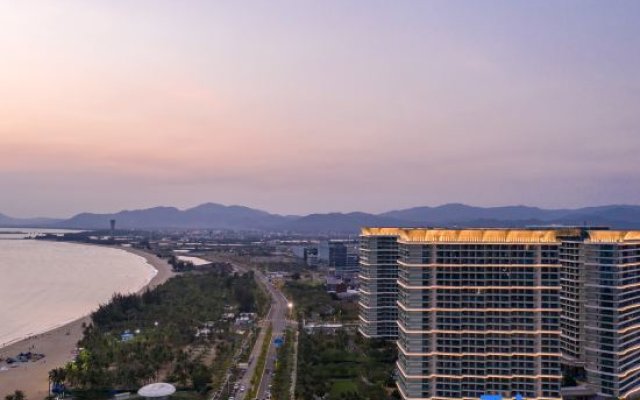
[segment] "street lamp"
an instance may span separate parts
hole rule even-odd
[[[292,318],[293,316],[292,312],[293,308],[293,302],[289,301],[287,305],[287,306],[289,310],[289,318]]]

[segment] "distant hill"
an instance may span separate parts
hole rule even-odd
[[[151,229],[174,228],[198,228],[248,230],[269,230],[273,227],[286,222],[289,218],[241,206],[227,206],[211,203],[207,203],[190,209],[182,210],[172,207],[157,207],[146,209],[129,211],[127,210],[112,214],[97,214],[85,213],[77,215],[68,220],[62,221],[54,224],[58,227],[82,229],[98,229],[108,227],[110,219],[116,219],[117,227],[123,229]]]
[[[458,224],[473,220],[502,220],[506,221],[523,220],[537,220],[541,221],[558,219],[566,214],[568,210],[546,210],[534,207],[520,206],[490,207],[487,208],[475,207],[462,204],[447,204],[436,207],[419,207],[401,210],[387,212],[380,215],[408,221],[427,221],[431,224]]]
[[[359,212],[343,213],[313,214],[291,220],[280,226],[280,229],[288,231],[304,233],[323,232],[334,232],[339,233],[354,232],[358,232],[360,227],[367,226],[396,227],[405,227],[412,226],[412,223],[395,218],[376,215]]]
[[[512,227],[519,226],[544,225],[606,225],[615,228],[640,228],[640,206],[622,205],[615,205],[574,209],[543,209],[534,207],[520,206],[490,207],[486,208],[476,207],[460,204],[448,204],[443,206],[433,207],[420,207],[388,212],[380,215],[408,221],[422,221],[425,225],[436,226],[467,226],[471,227],[484,226]]]
[[[7,216],[3,214],[0,214],[0,227],[38,227],[40,228],[49,226],[62,220],[57,219],[47,218],[14,218]]]
[[[228,206],[208,202],[199,206],[183,210],[172,207],[159,207],[137,210],[126,210],[110,214],[82,213],[66,220],[42,219],[17,219],[0,214],[0,227],[42,227],[88,229],[108,229],[110,219],[116,219],[118,229],[162,229],[169,228],[186,229],[190,228],[273,231],[309,233],[357,233],[362,226],[397,226],[401,227],[420,226],[464,227],[518,227],[538,225],[605,225],[614,228],[631,228],[640,229],[640,206],[624,205],[614,205],[573,209],[545,209],[525,206],[477,207],[460,204],[450,204],[434,207],[418,207],[375,214],[359,212],[314,214],[303,216],[284,216],[242,206]]]

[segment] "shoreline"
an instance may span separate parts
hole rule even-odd
[[[90,315],[86,315],[46,331],[14,342],[0,348],[0,358],[12,357],[21,352],[26,352],[30,351],[45,354],[45,358],[36,362],[16,363],[14,367],[3,370],[6,364],[0,362],[0,399],[16,390],[23,390],[29,399],[42,399],[48,395],[48,373],[51,369],[63,366],[74,358],[74,351],[83,334],[83,324],[90,324]],[[100,246],[119,249],[144,258],[147,263],[156,271],[155,275],[135,293],[141,293],[148,289],[152,289],[165,282],[176,274],[165,260],[159,258],[153,254],[145,251],[128,247],[116,246]]]

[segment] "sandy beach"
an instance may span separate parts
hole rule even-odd
[[[89,322],[91,318],[87,316],[45,333],[28,338],[0,349],[0,358],[12,357],[21,352],[26,352],[30,351],[45,354],[45,358],[37,362],[17,363],[17,367],[3,370],[4,362],[0,363],[0,399],[18,389],[24,391],[28,399],[33,400],[44,399],[48,394],[48,373],[51,369],[63,366],[73,359],[77,343],[82,337],[82,325]],[[144,251],[130,248],[118,247],[118,248],[145,258],[158,272],[153,278],[141,291],[147,288],[153,288],[163,283],[175,275],[170,266],[166,261]]]

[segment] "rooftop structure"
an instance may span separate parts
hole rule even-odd
[[[176,389],[173,385],[166,383],[154,383],[145,386],[138,390],[138,395],[145,398],[152,399],[168,399],[171,395],[175,393]]]

